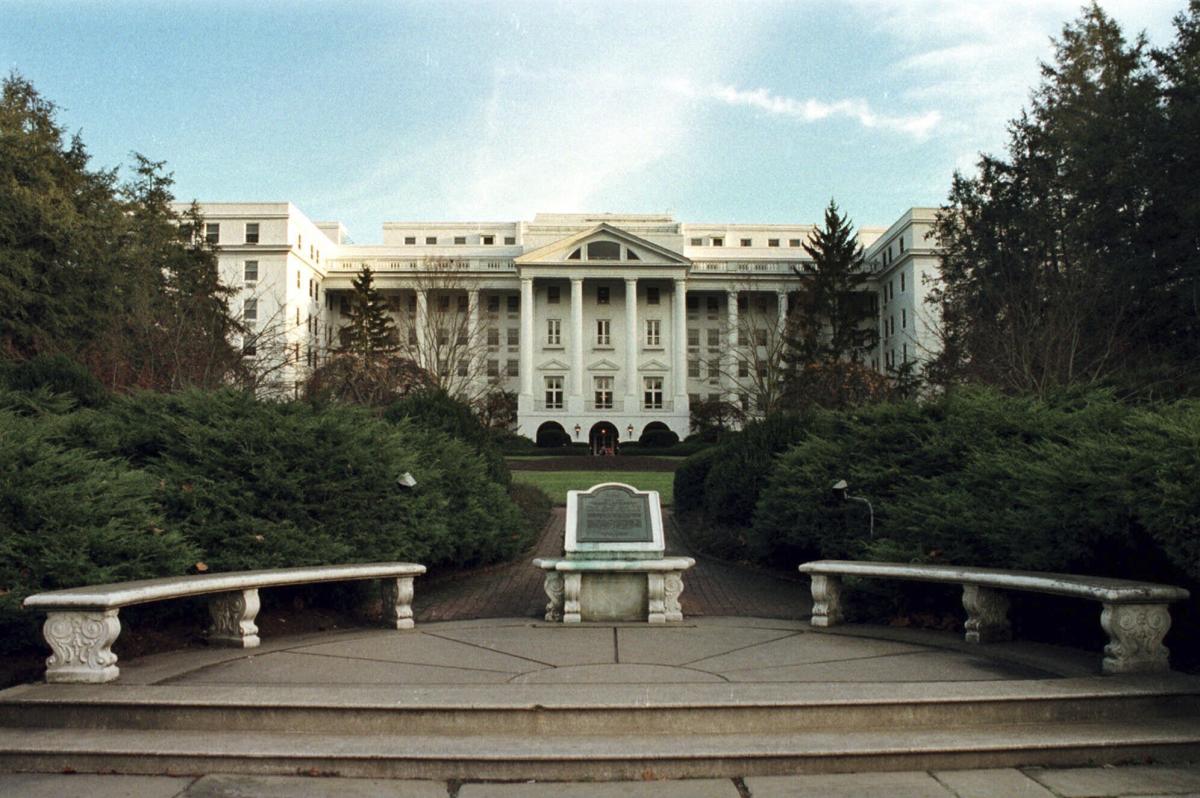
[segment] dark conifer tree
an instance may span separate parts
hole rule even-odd
[[[389,313],[385,302],[374,285],[372,272],[369,267],[364,265],[360,273],[353,280],[353,293],[350,299],[348,322],[340,331],[342,352],[356,355],[366,360],[372,360],[379,356],[393,354],[397,348],[397,332],[395,323]]]

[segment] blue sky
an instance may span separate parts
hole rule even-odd
[[[0,66],[21,72],[61,108],[60,122],[82,134],[97,166],[126,164],[131,150],[169,163],[180,199],[219,201],[291,200],[315,220],[343,220],[358,243],[377,242],[384,220],[514,220],[542,211],[672,212],[683,221],[815,222],[832,195],[860,226],[886,225],[911,205],[936,205],[945,198],[954,169],[971,169],[978,152],[1001,150],[1007,121],[1019,112],[1051,51],[1050,38],[1080,12],[1077,0],[777,2],[313,3],[277,2],[0,2]],[[1166,45],[1185,0],[1112,0],[1102,4],[1131,35],[1144,30],[1154,44]]]

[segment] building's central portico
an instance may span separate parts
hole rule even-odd
[[[514,258],[521,287],[521,339],[534,345],[522,345],[518,413],[522,433],[533,436],[544,423],[558,424],[576,440],[586,440],[599,421],[611,424],[622,437],[636,436],[655,419],[673,430],[688,429],[686,305],[686,280],[691,261],[674,251],[612,225],[602,223]]]

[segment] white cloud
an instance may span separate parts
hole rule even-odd
[[[827,102],[811,98],[803,100],[777,95],[765,89],[742,90],[726,85],[714,85],[710,93],[714,99],[729,105],[750,107],[775,115],[794,117],[806,122],[820,121],[833,117],[845,117],[855,120],[865,127],[891,130],[907,134],[919,139],[926,139],[941,121],[941,115],[937,111],[901,116],[880,114],[872,110],[868,103],[861,99],[845,99]]]

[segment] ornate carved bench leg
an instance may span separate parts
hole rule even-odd
[[[254,622],[260,607],[259,595],[257,588],[217,594],[210,597],[208,603],[212,624],[208,632],[208,641],[213,644],[239,648],[250,648],[259,646],[258,628]]]
[[[101,683],[116,680],[118,676],[117,657],[110,649],[121,629],[117,608],[103,611],[50,611],[43,627],[44,636],[54,653],[47,660],[46,681],[52,683]]]
[[[679,598],[684,588],[683,576],[681,572],[672,571],[665,574],[664,593],[665,618],[667,622],[680,622],[683,618]]]
[[[648,623],[666,623],[664,592],[664,577],[662,573],[647,573],[648,601],[648,608],[647,619]]]
[[[819,574],[813,574],[811,578],[811,590],[813,602],[811,625],[817,627],[829,627],[837,625],[843,621],[842,581],[838,576]]]
[[[581,623],[580,595],[582,574],[578,573],[565,573],[563,577],[564,598],[562,623]]]
[[[556,571],[547,571],[545,575],[544,590],[549,600],[546,606],[545,620],[551,622],[558,622],[563,620],[564,591],[564,582],[562,574]]]
[[[1171,625],[1170,613],[1167,604],[1114,604],[1104,603],[1101,615],[1101,625],[1109,637],[1109,642],[1105,647],[1102,671],[1107,674],[1116,674],[1169,671],[1169,650],[1162,642]]]
[[[965,625],[965,640],[969,643],[986,643],[1006,641],[1012,639],[1011,623],[1007,620],[1010,603],[1004,592],[975,585],[963,585],[962,604],[968,615]]]
[[[414,628],[412,605],[414,593],[413,577],[399,577],[381,580],[381,587],[383,611],[383,621],[386,626],[400,630]]]

